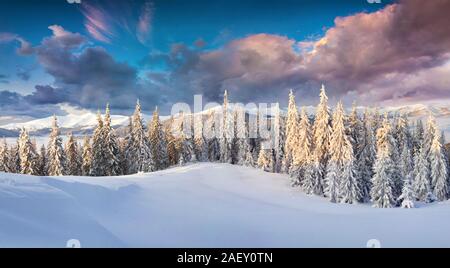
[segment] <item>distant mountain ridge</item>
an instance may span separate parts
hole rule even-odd
[[[380,108],[380,113],[388,112],[390,114],[398,113],[406,115],[412,120],[425,119],[431,114],[435,117],[440,129],[444,131],[447,135],[447,141],[450,136],[450,104],[413,104],[394,107],[388,107]],[[63,134],[70,132],[77,134],[88,134],[92,133],[96,126],[97,122],[97,114],[87,110],[77,109],[72,107],[65,110],[66,115],[58,116],[58,123]],[[52,122],[52,116],[38,119],[32,118],[24,118],[21,122],[7,123],[8,119],[0,121],[0,137],[17,137],[21,128],[25,127],[32,135],[37,136],[47,135],[50,130]],[[117,129],[122,129],[128,125],[129,120],[129,116],[121,115],[112,115],[112,126]],[[315,106],[305,106],[306,109],[309,114],[315,113]],[[201,114],[206,114],[212,110],[221,110],[219,106],[206,111],[202,111]],[[151,115],[144,115],[144,119],[147,121],[151,119]],[[361,112],[367,107],[359,106],[357,109]],[[161,116],[161,120],[166,120],[171,116]],[[247,113],[256,113],[256,110],[248,110]],[[282,108],[284,114],[287,108]],[[347,106],[347,110],[352,109]],[[13,117],[11,120],[16,121]],[[268,114],[272,114],[269,110]]]

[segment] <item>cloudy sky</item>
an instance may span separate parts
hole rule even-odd
[[[234,102],[279,102],[285,106],[289,89],[294,89],[301,105],[315,104],[321,83],[325,84],[332,101],[341,99],[348,103],[355,101],[362,105],[388,105],[450,99],[450,0],[416,0],[392,1],[384,0],[379,4],[364,0],[329,1],[295,0],[262,1],[258,0],[129,0],[100,1],[82,0],[82,4],[70,3],[66,0],[7,0],[0,3],[0,112],[2,116],[11,115],[49,116],[62,102],[89,109],[99,109],[108,101],[116,112],[128,114],[138,97],[149,112],[157,105],[167,112],[173,103],[180,102],[192,103],[194,94],[202,94],[205,101],[219,101],[227,88]]]

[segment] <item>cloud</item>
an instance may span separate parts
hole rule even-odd
[[[149,37],[151,30],[151,25],[153,14],[153,3],[148,1],[146,1],[143,6],[139,18],[137,26],[136,34],[137,38],[142,44],[146,43]]]
[[[32,45],[23,38],[18,35],[13,33],[1,32],[0,33],[0,43],[9,43],[15,41],[19,42],[20,43],[20,47],[16,49],[17,54],[25,56],[25,55],[29,55],[33,54],[34,51]]]
[[[157,88],[152,85],[147,84],[139,78],[137,70],[128,64],[116,61],[104,48],[89,46],[85,37],[77,33],[70,32],[59,26],[55,25],[48,28],[54,32],[52,36],[44,38],[41,44],[36,47],[37,59],[43,69],[54,78],[54,86],[37,86],[35,92],[27,98],[31,102],[44,103],[47,98],[49,103],[68,102],[84,107],[91,108],[103,107],[105,103],[110,102],[113,108],[130,109],[134,106],[137,98],[141,98],[143,103],[153,106],[157,104],[159,100]]]
[[[111,19],[107,12],[100,8],[83,2],[82,5],[82,13],[85,18],[85,27],[89,34],[95,39],[102,42],[109,43],[111,42],[111,39],[114,35],[111,24]]]
[[[288,88],[295,89],[302,102],[309,104],[316,101],[320,84],[326,83],[331,99],[343,99],[352,102],[355,98],[366,103],[393,101],[397,102],[416,101],[437,98],[450,98],[450,83],[446,77],[450,77],[450,17],[447,13],[450,8],[450,1],[428,1],[410,0],[387,6],[383,9],[373,13],[360,13],[350,16],[336,18],[335,25],[326,31],[323,37],[316,40],[295,40],[282,36],[266,34],[258,34],[231,41],[218,49],[204,52],[192,49],[182,44],[174,44],[170,52],[150,54],[143,62],[144,66],[165,66],[170,72],[167,87],[176,90],[171,94],[184,100],[192,98],[192,94],[202,93],[207,100],[219,101],[224,90],[228,89],[237,101],[249,101],[286,99]]]

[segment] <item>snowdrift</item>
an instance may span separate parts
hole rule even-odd
[[[77,238],[83,247],[280,247],[365,247],[369,239],[378,239],[383,247],[450,247],[450,203],[419,204],[417,209],[376,209],[367,204],[353,205],[333,204],[322,198],[307,195],[289,186],[289,178],[285,175],[265,173],[255,169],[223,164],[201,163],[152,173],[110,178],[66,177],[35,177],[0,173],[0,247],[65,247],[68,240]]]

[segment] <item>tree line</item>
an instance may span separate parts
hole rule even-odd
[[[399,206],[411,209],[417,200],[425,202],[441,201],[449,199],[449,167],[448,154],[444,148],[444,135],[438,129],[434,118],[430,115],[425,126],[420,119],[412,125],[404,114],[382,115],[377,111],[365,110],[363,114],[359,114],[355,105],[348,116],[340,101],[333,112],[329,107],[325,87],[321,88],[319,105],[314,115],[308,115],[304,107],[299,113],[293,92],[289,96],[287,115],[282,115],[278,105],[271,116],[265,116],[257,112],[254,125],[244,109],[229,105],[227,91],[224,95],[224,102],[221,111],[212,110],[205,114],[180,114],[177,121],[173,116],[163,123],[156,108],[150,121],[146,126],[139,101],[128,125],[125,137],[118,137],[111,124],[110,108],[108,104],[104,116],[98,111],[97,125],[93,134],[85,137],[81,147],[72,134],[68,135],[67,141],[64,145],[55,115],[48,143],[39,149],[31,139],[26,129],[22,129],[16,145],[8,146],[5,140],[0,147],[0,171],[43,176],[115,176],[162,170],[174,165],[183,165],[189,162],[219,162],[260,168],[268,172],[289,174],[292,179],[292,186],[297,187],[306,193],[327,197],[331,202],[352,203],[372,202],[374,206],[385,208]],[[269,137],[261,137],[265,126],[270,129]]]

